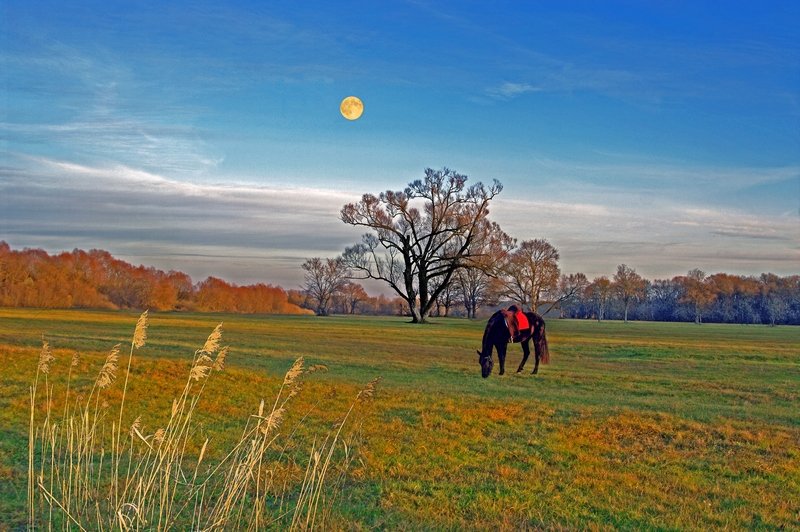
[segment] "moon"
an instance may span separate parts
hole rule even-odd
[[[357,120],[362,115],[364,108],[363,102],[358,97],[352,96],[348,96],[342,100],[340,107],[340,111],[343,117],[351,121]]]

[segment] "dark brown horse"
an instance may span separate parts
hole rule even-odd
[[[507,347],[511,338],[511,334],[506,320],[507,314],[502,311],[497,311],[488,321],[484,332],[481,351],[478,351],[482,377],[486,378],[491,374],[494,363],[492,355],[493,349],[497,350],[501,376],[505,373],[505,360]],[[521,372],[530,355],[529,341],[533,340],[535,352],[535,364],[532,374],[538,373],[539,362],[545,364],[549,362],[549,353],[545,330],[545,323],[541,316],[533,312],[526,312],[524,316],[528,317],[529,327],[520,331],[519,338],[523,351],[523,358],[516,372]]]

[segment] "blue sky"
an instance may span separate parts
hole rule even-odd
[[[0,237],[15,247],[42,247],[50,251],[101,247],[131,262],[187,271],[197,280],[212,274],[238,282],[269,281],[293,288],[302,281],[298,265],[310,256],[335,256],[360,235],[337,219],[340,207],[366,193],[401,188],[428,167],[448,166],[483,182],[498,178],[505,186],[491,216],[517,239],[546,238],[560,250],[562,271],[608,276],[623,262],[650,278],[679,275],[692,268],[745,274],[800,273],[800,47],[796,35],[800,13],[797,2],[550,2],[350,2],[344,3],[86,2],[66,7],[63,3],[11,1],[0,4]],[[340,99],[351,94],[363,99],[366,111],[360,120],[349,123],[337,113]]]

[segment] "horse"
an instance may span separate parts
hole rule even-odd
[[[505,373],[505,361],[507,346],[512,337],[507,320],[509,315],[508,311],[499,310],[489,318],[484,333],[482,343],[482,350],[477,352],[481,369],[482,377],[486,378],[491,374],[494,364],[492,356],[493,349],[497,350],[501,376]],[[539,314],[532,312],[524,312],[530,326],[519,331],[519,336],[516,340],[522,345],[523,357],[516,373],[521,372],[530,355],[529,341],[533,340],[535,352],[535,366],[531,374],[538,374],[539,363],[547,364],[549,360],[549,352],[545,329],[545,322]]]

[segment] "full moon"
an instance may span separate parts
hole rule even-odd
[[[362,115],[364,109],[363,102],[358,97],[352,96],[348,96],[342,100],[340,107],[340,111],[343,117],[351,121],[356,120]]]

